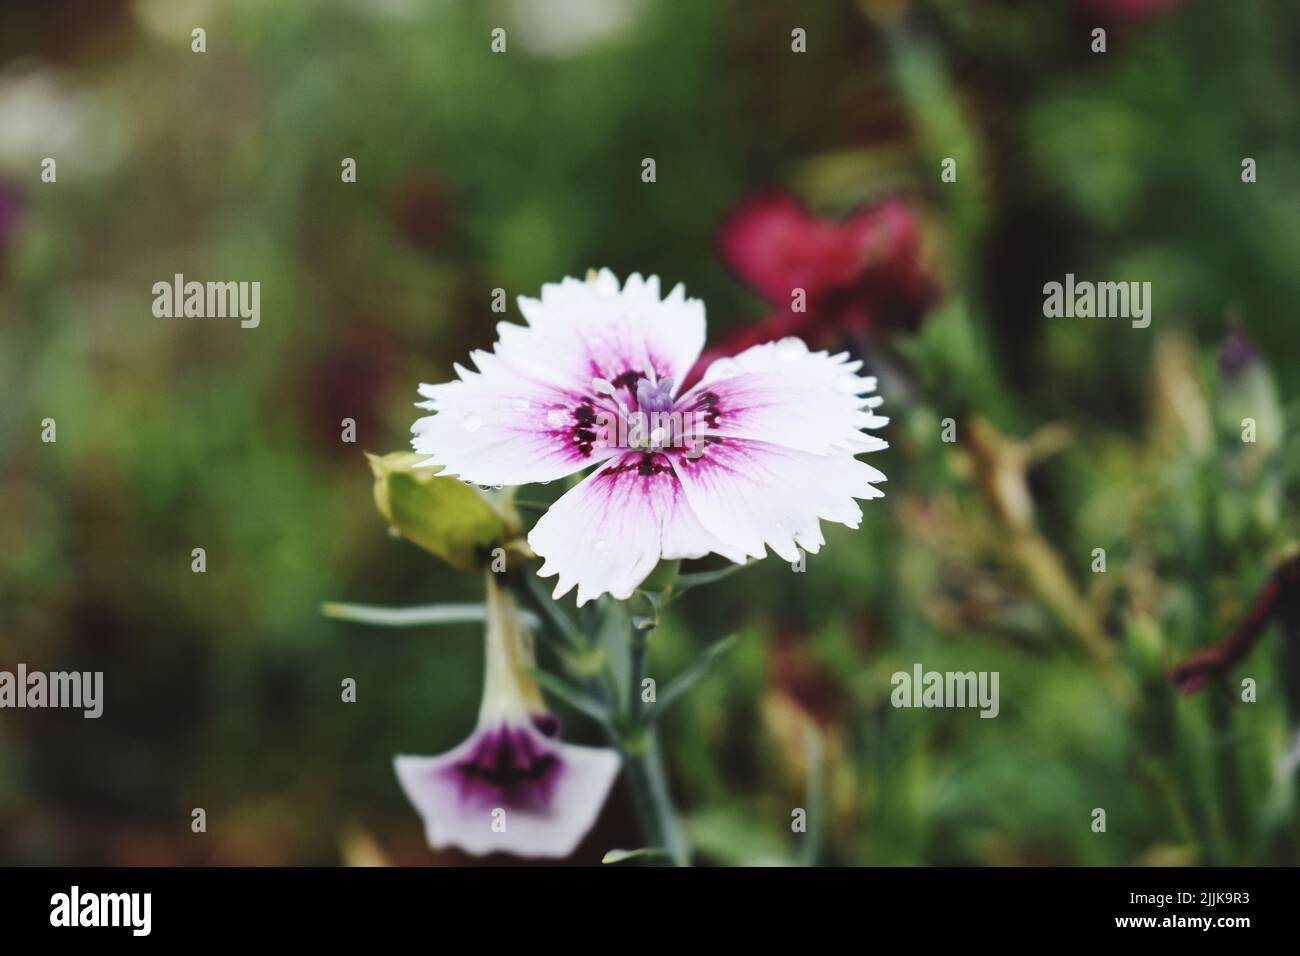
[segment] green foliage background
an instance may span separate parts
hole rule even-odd
[[[590,266],[657,274],[707,301],[712,337],[763,318],[763,305],[727,271],[714,246],[725,213],[756,188],[783,183],[828,215],[898,192],[916,204],[944,296],[920,334],[880,344],[892,448],[875,460],[891,480],[858,533],[835,527],[801,576],[775,558],[680,601],[653,640],[651,666],[669,676],[720,636],[743,637],[720,668],[668,719],[665,738],[675,789],[701,860],[730,863],[965,864],[1296,863],[1300,847],[1294,771],[1283,764],[1296,736],[1272,632],[1223,686],[1182,698],[1162,672],[1233,625],[1296,534],[1300,369],[1294,327],[1300,241],[1300,15],[1284,0],[1231,4],[1191,0],[1162,17],[1124,24],[1072,2],[445,2],[152,2],[7,5],[0,19],[0,185],[18,192],[22,208],[0,259],[0,668],[105,670],[106,714],[0,711],[0,861],[8,863],[462,863],[454,854],[431,855],[390,771],[394,752],[436,753],[460,741],[474,721],[481,664],[480,627],[374,631],[321,618],[322,600],[406,604],[477,600],[481,584],[385,533],[363,454],[405,447],[417,382],[447,380],[453,362],[493,340],[492,288],[519,295]],[[1153,282],[1153,325],[1041,318],[1041,287],[1065,274]],[[1002,715],[891,708],[889,675],[920,661],[927,669],[1000,671]],[[152,318],[150,286],[173,275],[261,281],[262,324]],[[821,740],[820,847],[811,853],[789,831],[791,809],[808,804],[809,725]],[[619,791],[576,860],[638,843],[626,794]],[[1214,359],[1235,315],[1261,356],[1246,378],[1225,378]],[[551,24],[573,16],[563,48],[537,48],[538,9]],[[1100,21],[1110,26],[1108,53],[1091,54],[1088,33]],[[613,11],[627,18],[597,37],[572,40]],[[595,743],[595,730],[568,712],[568,735]],[[489,52],[494,26],[508,28],[509,54]],[[45,155],[57,155],[58,184],[38,181]],[[938,181],[945,156],[959,158],[958,183]],[[790,53],[792,27],[808,30],[808,54]],[[1256,445],[1239,441],[1244,416],[1261,423]],[[1240,678],[1258,681],[1258,703],[1239,702]],[[341,418],[357,419],[358,445],[340,442]],[[340,183],[341,158],[357,159],[358,183]],[[1259,182],[1241,183],[1241,157],[1258,161]],[[358,703],[339,703],[342,678],[357,680]],[[209,833],[190,833],[190,808],[202,806]],[[644,156],[656,158],[658,183],[640,183]],[[189,50],[194,25],[207,29],[207,53]],[[58,443],[39,441],[43,418],[57,420]],[[1008,525],[1006,511],[1029,503],[1028,524]],[[207,573],[190,573],[194,547],[207,549]],[[957,443],[939,441],[947,417],[960,423]],[[1107,809],[1107,833],[1091,831],[1094,807]],[[1107,549],[1107,573],[1090,572],[1096,547]],[[1061,574],[1034,573],[1051,553]]]

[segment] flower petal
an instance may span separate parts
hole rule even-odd
[[[789,448],[821,454],[836,450],[856,452],[880,450],[888,445],[878,438],[863,434],[861,430],[883,427],[889,420],[871,412],[883,399],[868,394],[876,388],[876,378],[857,375],[861,361],[849,361],[847,353],[810,352],[800,339],[791,338],[750,348],[733,359],[722,358],[712,364],[699,384],[677,404],[695,437],[712,435],[759,440]]]
[[[568,745],[549,740],[530,726],[484,724],[459,747],[435,757],[396,756],[393,765],[403,789],[425,823],[426,835],[431,848],[457,847],[473,856],[501,851],[523,857],[562,857],[570,854],[593,825],[619,769],[620,759],[615,750]]]
[[[744,554],[704,529],[685,499],[682,488],[666,454],[630,451],[607,463],[559,499],[537,523],[528,537],[530,548],[546,559],[538,574],[543,577],[559,574],[554,594],[557,599],[576,586],[579,606],[607,592],[619,599],[627,599],[661,559],[698,558],[715,551],[740,562]]]
[[[457,365],[459,379],[442,385],[421,385],[422,407],[436,412],[415,422],[413,447],[449,473],[478,483],[517,485],[563,477],[613,454],[606,424],[618,422],[619,410],[614,398],[593,389],[593,380],[602,379],[624,389],[625,404],[631,405],[642,376],[679,383],[701,353],[706,330],[703,303],[687,298],[680,284],[661,301],[658,277],[630,276],[621,289],[613,274],[603,269],[591,282],[571,279],[543,286],[540,300],[519,297],[519,306],[529,324],[500,323],[494,351],[472,353],[476,372]]]
[[[787,561],[797,561],[800,549],[815,554],[824,542],[819,521],[827,520],[857,528],[862,514],[855,500],[884,496],[872,483],[886,480],[881,472],[843,452],[818,455],[765,442],[730,438],[714,438],[707,441],[702,455],[694,459],[684,452],[673,453],[673,464],[691,508],[705,529],[727,543],[725,553],[764,557],[766,545]]]
[[[687,298],[680,283],[661,301],[658,276],[630,275],[621,289],[614,274],[602,269],[591,282],[566,277],[561,283],[543,285],[540,300],[520,296],[518,304],[529,325],[500,324],[497,354],[569,389],[586,390],[594,377],[617,383],[645,376],[681,382],[702,351],[705,335],[705,311],[702,301]]]
[[[589,389],[565,389],[493,353],[476,351],[472,356],[478,372],[457,365],[459,379],[440,385],[420,385],[420,393],[429,400],[419,405],[436,413],[417,420],[412,428],[414,450],[430,456],[426,464],[444,466],[445,473],[479,483],[517,485],[558,479],[611,456],[615,450],[606,446],[596,419],[612,411]]]

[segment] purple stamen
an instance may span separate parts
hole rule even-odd
[[[641,378],[636,385],[636,395],[639,411],[646,414],[669,412],[673,409],[672,384],[672,378],[661,379],[656,385],[646,378]]]

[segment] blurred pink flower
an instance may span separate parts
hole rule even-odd
[[[702,360],[704,364],[723,355],[732,355],[760,342],[796,335],[815,347],[834,346],[846,336],[870,331],[915,329],[937,293],[936,285],[920,266],[920,224],[912,207],[897,198],[857,210],[841,222],[810,213],[796,197],[784,192],[763,192],[745,201],[722,227],[719,251],[729,265],[777,310],[767,320],[732,334]]]

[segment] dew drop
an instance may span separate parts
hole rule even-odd
[[[721,358],[714,362],[709,369],[709,378],[712,380],[719,380],[729,378],[737,374],[739,367],[737,362],[730,358]]]
[[[481,426],[481,419],[476,413],[470,412],[465,414],[462,420],[462,425],[467,432],[475,432],[479,430]]]

